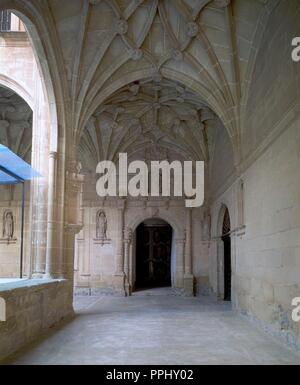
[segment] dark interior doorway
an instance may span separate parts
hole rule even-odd
[[[135,290],[161,287],[167,287],[171,286],[171,259],[172,237],[172,226],[161,220],[144,221],[137,229],[136,234],[136,277]]]
[[[223,225],[222,238],[224,245],[224,300],[227,301],[231,301],[231,287],[232,278],[231,255],[231,233],[230,235],[231,230],[230,217],[228,209],[226,209],[224,217]]]

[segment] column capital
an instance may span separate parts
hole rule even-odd
[[[76,235],[77,234],[81,231],[83,226],[80,224],[65,224],[64,229],[66,233],[72,234]]]

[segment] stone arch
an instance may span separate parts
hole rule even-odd
[[[20,184],[12,185],[7,196],[6,186],[0,185],[1,216],[0,253],[4,257],[1,261],[1,278],[16,277],[24,275],[28,276],[30,267],[31,244],[29,227],[25,225],[24,231],[22,231],[22,219],[29,220],[30,216],[29,211],[32,183],[28,182],[24,191],[24,200],[25,202],[24,213],[22,209],[22,190]],[[29,90],[19,82],[11,77],[0,73],[0,82],[1,96],[4,95],[4,99],[7,98],[9,107],[13,107],[12,108],[10,117],[8,113],[4,118],[5,128],[2,133],[1,138],[2,143],[25,161],[30,163],[32,156],[32,117],[34,102]],[[6,257],[6,249],[4,245],[14,245],[10,255]],[[22,125],[23,130],[15,130]],[[2,101],[0,106],[3,107]]]
[[[30,100],[34,116],[39,116],[39,122],[34,124],[35,128],[34,140],[32,148],[32,164],[45,178],[31,182],[30,222],[39,218],[35,226],[30,226],[31,232],[31,246],[28,277],[32,272],[38,276],[44,274],[46,269],[46,254],[52,240],[49,235],[52,231],[52,227],[54,211],[53,206],[53,196],[56,191],[64,189],[63,180],[56,180],[58,174],[64,175],[65,170],[64,155],[60,158],[56,154],[64,154],[66,127],[64,110],[63,85],[63,75],[58,72],[58,56],[60,52],[56,40],[56,36],[51,18],[45,19],[41,9],[36,3],[22,0],[2,0],[0,10],[8,10],[16,15],[22,21],[26,28],[35,60],[39,79],[37,86],[32,87],[33,96],[25,87],[17,87],[13,80],[2,77],[2,81],[5,85],[14,90],[26,100]],[[36,134],[40,126],[48,135],[41,135],[42,141]],[[48,208],[40,212],[40,205]],[[43,214],[37,216],[38,212]],[[37,246],[43,244],[42,248]]]
[[[220,209],[219,208],[219,213],[217,225],[217,235],[218,237],[222,237],[223,233],[223,225],[224,217],[227,211],[229,212],[230,218],[232,217],[230,214],[229,205],[224,203],[222,203]]]
[[[149,219],[158,219],[162,220],[172,227],[173,233],[172,239],[171,262],[171,281],[172,287],[179,288],[183,288],[183,273],[182,268],[179,261],[183,261],[185,232],[185,227],[178,223],[175,218],[160,210],[159,212],[154,215],[145,214],[141,214],[131,220],[128,224],[127,229],[129,229],[132,235],[132,249],[130,259],[131,259],[130,274],[129,274],[132,280],[129,284],[134,285],[135,280],[136,248],[136,231],[139,225]],[[179,252],[181,254],[179,257]]]
[[[160,212],[156,215],[152,216],[145,213],[133,218],[131,222],[128,223],[128,228],[130,228],[132,232],[136,231],[137,227],[142,223],[148,219],[154,218],[157,219],[161,219],[168,223],[173,229],[175,233],[176,237],[180,237],[180,236],[184,231],[184,230],[171,216],[164,212],[158,211]]]
[[[33,111],[34,105],[33,107],[34,103],[33,98],[29,91],[22,85],[13,79],[5,75],[0,73],[0,85],[5,87],[6,88],[10,89],[20,96],[30,107]]]
[[[24,1],[20,0],[14,1],[6,0],[1,3],[0,10],[9,10],[22,20],[22,21],[26,27],[31,44],[42,80],[44,90],[48,104],[51,130],[50,128],[50,151],[56,152],[58,147],[58,135],[62,136],[63,132],[58,132],[63,128],[58,126],[58,115],[56,99],[57,99],[54,91],[53,82],[54,81],[53,72],[54,65],[50,66],[49,61],[54,59],[50,56],[46,54],[45,47],[50,47],[51,45],[49,32],[44,31],[45,27],[43,24],[43,19],[37,10],[35,6]],[[55,83],[60,84],[60,81]],[[41,37],[41,35],[43,38],[43,42]]]

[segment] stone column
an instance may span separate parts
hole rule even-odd
[[[54,266],[55,240],[55,203],[56,199],[55,195],[56,187],[56,174],[57,156],[57,152],[50,152],[49,157],[49,172],[48,195],[48,207],[47,230],[47,238],[46,261],[46,278],[54,278],[58,272],[55,272]]]
[[[49,129],[50,125],[47,108],[45,100],[43,87],[39,78],[35,79],[35,94],[33,118],[32,137],[32,147],[31,166],[35,169],[42,175],[42,178],[36,178],[31,181],[30,201],[30,224],[26,225],[25,232],[31,230],[30,239],[30,256],[32,259],[32,277],[37,278],[41,278],[45,275],[46,263],[47,228],[48,171],[49,161],[48,155],[49,153]]]
[[[125,204],[125,200],[118,200],[117,205],[117,223],[118,229],[117,233],[116,256],[116,270],[114,278],[114,286],[117,291],[120,291],[125,294],[125,283],[124,260],[124,218]]]
[[[176,241],[176,279],[175,286],[178,288],[183,288],[184,286],[184,254],[185,242],[185,238],[177,238]]]
[[[74,266],[75,244],[75,236],[83,229],[82,214],[82,207],[83,203],[82,200],[84,176],[80,174],[81,170],[81,165],[75,161],[71,161],[68,166],[68,169],[66,173],[66,186],[65,225],[64,252],[63,269],[64,277],[68,279],[73,283],[74,277]]]
[[[184,289],[186,294],[192,296],[194,293],[194,279],[192,269],[192,209],[187,208],[186,211],[186,230],[185,253],[185,264],[184,285]]]
[[[131,292],[132,289],[130,283],[130,262],[129,264],[130,247],[132,239],[132,232],[130,228],[126,228],[124,232],[124,263],[125,283],[125,291],[126,295],[131,295],[132,291]]]

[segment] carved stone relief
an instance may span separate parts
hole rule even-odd
[[[102,245],[111,243],[111,241],[107,236],[107,219],[106,214],[103,210],[99,210],[96,215],[96,237],[95,242],[96,244],[100,244]]]
[[[10,210],[5,210],[3,214],[2,227],[2,238],[0,239],[0,243],[9,245],[10,244],[14,244],[18,241],[17,240],[15,236],[15,219],[12,211]]]

